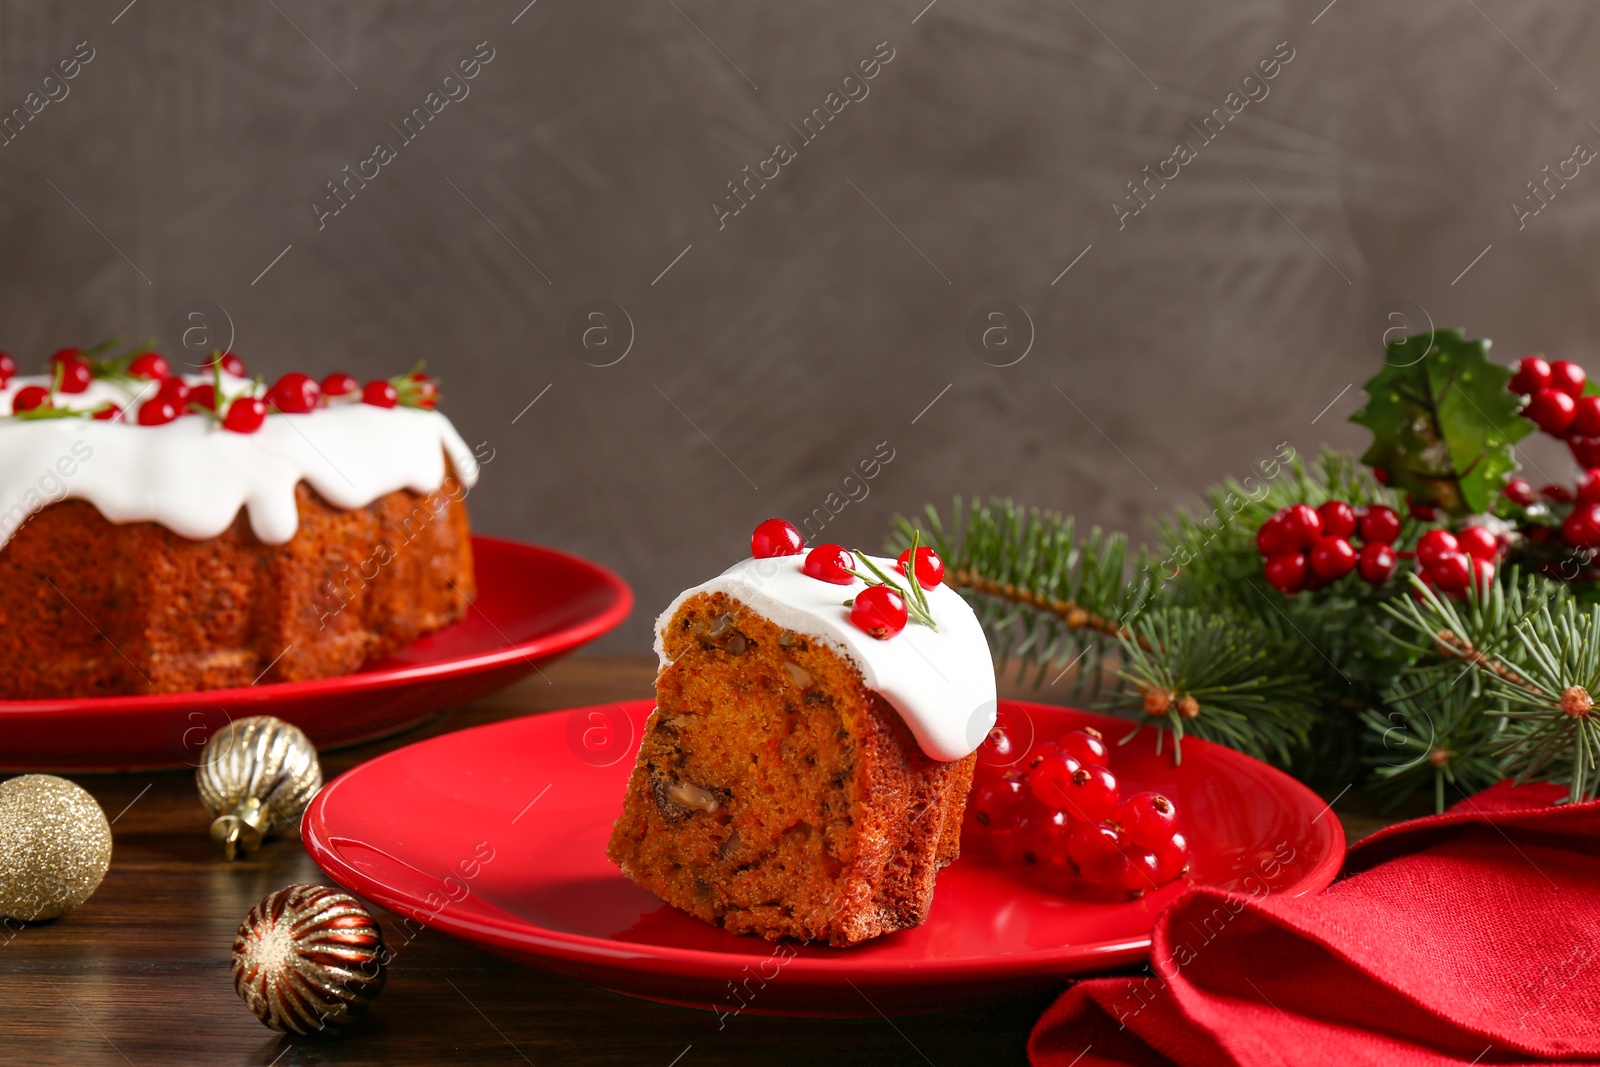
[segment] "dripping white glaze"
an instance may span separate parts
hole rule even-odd
[[[667,626],[685,600],[699,593],[723,593],[780,627],[814,637],[856,664],[867,686],[882,695],[903,717],[925,754],[940,761],[958,760],[977,749],[995,723],[997,704],[993,663],[983,629],[969,605],[951,588],[942,584],[926,594],[937,631],[911,621],[899,635],[881,641],[852,625],[845,602],[866,587],[860,580],[841,586],[811,578],[802,572],[803,555],[744,560],[714,579],[682,592],[657,620],[655,648],[663,667],[667,664],[664,641]],[[884,572],[894,576],[895,560],[871,557]]]
[[[126,421],[98,421],[82,418],[0,419],[0,545],[6,543],[28,516],[59,499],[87,500],[111,523],[155,522],[184,537],[202,541],[222,534],[244,507],[253,533],[265,544],[289,542],[299,526],[294,488],[302,480],[333,506],[354,510],[401,488],[428,494],[444,488],[447,459],[466,488],[475,485],[480,464],[446,417],[436,411],[397,407],[390,410],[342,399],[306,415],[271,414],[256,434],[225,431],[208,416],[188,415],[161,426],[139,426],[133,421],[139,402],[155,392],[155,383],[96,380],[84,394],[56,394],[55,406],[90,412],[112,402],[124,408]],[[45,376],[14,377],[0,393],[0,414],[10,415],[15,392],[28,385],[49,386]],[[248,380],[222,375],[224,397],[245,391]],[[211,381],[209,377],[185,376],[192,385]]]

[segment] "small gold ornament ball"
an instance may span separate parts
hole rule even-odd
[[[0,782],[0,916],[23,921],[40,921],[58,918],[90,898],[108,870],[112,852],[112,833],[104,812],[90,794],[70,781],[55,776],[31,774]]]
[[[293,884],[264,898],[248,915],[235,937],[231,969],[237,993],[264,1024],[276,1031],[311,1034],[347,1025],[362,1013],[384,987],[388,957],[377,922],[353,896],[329,887]]]

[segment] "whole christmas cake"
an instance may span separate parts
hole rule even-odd
[[[185,691],[345,674],[463,616],[475,591],[465,496],[479,469],[474,456],[435,405],[436,385],[420,372],[365,384],[337,374],[318,382],[302,374],[287,375],[269,388],[247,378],[239,358],[219,352],[203,374],[174,375],[163,357],[146,351],[108,360],[71,349],[56,353],[47,377],[14,377],[15,363],[0,355],[0,690],[0,699],[54,698]]]
[[[928,548],[913,548],[897,563],[822,544],[806,554],[797,530],[780,520],[768,520],[753,537],[754,557],[679,596],[657,620],[657,709],[651,714],[607,853],[631,879],[684,911],[734,932],[823,941],[842,947],[923,922],[930,908],[936,874],[957,857],[964,802],[972,779],[975,751],[995,722],[996,694],[992,659],[980,624],[961,596],[942,583],[942,564]]]

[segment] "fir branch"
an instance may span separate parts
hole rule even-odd
[[[1004,598],[1058,616],[1071,629],[1091,629],[1113,637],[1132,636],[1130,631],[1119,623],[1088,611],[1073,601],[1044,596],[1008,583],[991,580],[972,570],[956,569],[947,572],[945,582],[958,590],[970,589],[983,594]]]
[[[1431,787],[1436,810],[1442,812],[1447,805],[1446,785],[1468,796],[1505,776],[1492,749],[1502,724],[1484,713],[1480,696],[1469,685],[1446,689],[1439,698],[1396,695],[1389,700],[1387,713],[1368,708],[1361,715],[1362,721],[1379,739],[1365,760],[1377,780],[1377,790],[1388,795],[1391,808],[1422,787]]]
[[[1460,680],[1471,679],[1463,691],[1479,715],[1495,724],[1481,733],[1480,746],[1465,753],[1477,759],[1487,750],[1495,759],[1499,773],[1515,774],[1519,780],[1540,779],[1566,782],[1573,802],[1596,792],[1595,772],[1600,766],[1600,722],[1589,694],[1600,690],[1600,605],[1582,606],[1559,584],[1532,577],[1520,585],[1514,572],[1481,595],[1474,589],[1459,608],[1413,578],[1417,599],[1390,611],[1410,632],[1394,638],[1418,653],[1418,664],[1408,673],[1411,686],[1394,694],[1396,703],[1428,696],[1440,707],[1447,707]]]
[[[1534,777],[1568,781],[1570,802],[1591,798],[1596,794],[1595,772],[1600,768],[1600,723],[1591,694],[1600,691],[1600,605],[1581,606],[1570,600],[1542,605],[1536,617],[1516,632],[1522,643],[1522,685],[1502,684],[1507,708],[1493,713],[1506,719],[1508,739],[1500,750],[1506,770],[1524,780]]]
[[[1150,569],[1142,554],[1129,554],[1125,537],[1095,529],[1080,537],[1074,520],[1055,513],[1022,509],[1005,500],[964,502],[957,498],[948,522],[930,505],[921,524],[898,517],[891,551],[897,552],[915,541],[932,546],[946,564],[946,581],[968,600],[983,625],[996,661],[1019,660],[1039,684],[1047,677],[1058,680],[1075,666],[1074,690],[1097,690],[1103,679],[1105,655],[1115,651],[1117,637],[1148,599]]]
[[[1124,664],[1117,674],[1131,684],[1144,714],[1172,733],[1176,752],[1181,760],[1181,742],[1186,733],[1228,745],[1254,755],[1288,763],[1292,752],[1306,744],[1321,707],[1321,691],[1307,665],[1304,643],[1287,629],[1233,613],[1210,613],[1191,608],[1159,608],[1141,616],[1132,624],[1135,633],[1121,640]]]

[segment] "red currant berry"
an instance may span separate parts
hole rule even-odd
[[[1419,504],[1408,496],[1406,500],[1410,516],[1422,522],[1432,522],[1436,517],[1436,507],[1429,504]]]
[[[898,593],[883,585],[866,588],[855,597],[851,610],[851,622],[860,629],[872,636],[881,639],[893,637],[904,629],[908,619],[908,612],[904,601]]]
[[[267,413],[267,405],[265,401],[256,397],[242,396],[231,401],[223,421],[223,427],[230,431],[243,434],[249,434],[257,431],[263,426]]]
[[[346,373],[337,372],[328,375],[322,380],[321,387],[322,394],[327,397],[340,397],[354,394],[360,391],[362,387],[358,379]]]
[[[1117,803],[1118,786],[1114,775],[1105,766],[1089,765],[1078,767],[1071,775],[1068,808],[1077,819],[1093,823],[1109,818],[1115,810]]]
[[[1529,355],[1522,359],[1508,384],[1508,390],[1525,395],[1530,395],[1550,386],[1552,379],[1552,371],[1551,364],[1538,355]]]
[[[1514,503],[1524,507],[1529,506],[1536,502],[1537,496],[1532,486],[1526,479],[1516,477],[1511,479],[1502,491],[1505,496]]]
[[[1064,812],[1026,803],[1012,818],[1011,837],[1004,858],[1015,863],[1064,865],[1068,858],[1068,841],[1071,831],[1071,824]]]
[[[203,383],[189,388],[187,400],[190,405],[197,406],[205,410],[214,411],[216,406],[216,392],[213,383]]]
[[[968,799],[964,817],[964,830],[971,833],[983,834],[1009,828],[1013,818],[1026,798],[1023,781],[1017,776],[1002,776],[976,785]]]
[[[425,374],[418,373],[411,376],[412,387],[410,391],[412,395],[412,400],[416,406],[427,409],[433,409],[437,406],[438,392],[438,386]]]
[[[1342,501],[1330,500],[1321,505],[1317,510],[1322,526],[1322,536],[1327,537],[1348,538],[1355,533],[1357,525],[1355,510]]]
[[[166,359],[157,353],[153,352],[144,352],[134,357],[128,365],[128,373],[134,376],[154,380],[166,379],[171,373],[170,365]]]
[[[1589,547],[1600,546],[1600,504],[1581,504],[1576,506],[1563,522],[1561,530],[1563,539],[1568,545],[1575,547]]]
[[[12,408],[13,412],[24,412],[53,406],[48,388],[35,385],[31,385],[20,388],[13,399]]]
[[[1394,573],[1398,564],[1398,557],[1392,546],[1380,543],[1370,543],[1362,547],[1358,562],[1359,573],[1362,579],[1371,584],[1380,584],[1388,580]]]
[[[1296,504],[1287,509],[1283,517],[1283,531],[1285,542],[1291,549],[1310,549],[1321,535],[1321,518],[1315,510],[1304,504]]]
[[[1437,529],[1428,531],[1419,538],[1416,550],[1416,558],[1423,567],[1431,568],[1442,553],[1458,551],[1460,547],[1456,537],[1448,531]]]
[[[1035,798],[1047,807],[1056,809],[1067,808],[1073,801],[1073,777],[1081,768],[1079,762],[1065,755],[1060,750],[1046,754],[1027,774],[1028,784]]]
[[[303,414],[311,412],[318,406],[320,399],[320,388],[315,380],[300,372],[291,372],[280,378],[266,393],[266,402],[281,412],[293,414]]]
[[[163,399],[169,401],[181,411],[185,409],[190,397],[191,388],[181,377],[168,377],[161,380],[152,399]]]
[[[1600,503],[1600,468],[1588,468],[1580,475],[1574,493],[1574,497],[1578,502],[1587,503]]]
[[[1401,521],[1397,513],[1391,508],[1381,505],[1372,505],[1365,508],[1359,520],[1359,530],[1361,538],[1368,543],[1392,544],[1399,536],[1401,528]]]
[[[1011,711],[1002,706],[997,713],[996,721],[978,750],[976,772],[1006,772],[1017,766],[1024,758],[1033,738],[1033,721],[1024,713]]]
[[[208,370],[214,366],[219,366],[223,372],[233,376],[242,378],[247,376],[247,369],[241,358],[231,352],[225,352],[208,359],[206,366]]]
[[[917,549],[917,558],[915,568],[917,582],[925,589],[932,589],[943,583],[945,568],[943,561],[932,548],[920,545]],[[900,554],[897,564],[898,571],[905,575],[907,562],[910,555],[910,548]]]
[[[1382,468],[1373,467],[1372,473],[1375,480],[1381,485],[1387,486],[1390,482],[1390,476],[1388,471]]]
[[[1481,526],[1469,525],[1456,532],[1458,547],[1472,558],[1492,561],[1498,556],[1499,546],[1497,538]]]
[[[1566,442],[1572,455],[1579,465],[1585,468],[1594,467],[1600,467],[1600,436],[1569,436]]]
[[[1487,592],[1492,585],[1496,569],[1495,564],[1490,560],[1478,558],[1471,558],[1472,571],[1471,584],[1481,593]]]
[[[1073,825],[1068,837],[1068,852],[1072,864],[1085,879],[1093,884],[1104,886],[1115,886],[1123,880],[1128,865],[1129,843],[1123,833],[1114,826],[1105,823]]]
[[[56,351],[49,357],[49,365],[52,370],[57,364],[81,359],[81,350],[75,347],[66,347]]]
[[[1589,396],[1580,396],[1575,399],[1574,418],[1569,432],[1574,435],[1585,436],[1600,435],[1600,394]]]
[[[98,421],[124,421],[124,409],[118,405],[109,403],[94,411],[92,418]]]
[[[6,353],[0,351],[0,387],[4,387],[5,383],[16,374],[17,368],[15,361]]]
[[[1029,749],[1021,765],[1023,772],[1027,773],[1042,763],[1045,758],[1058,752],[1060,747],[1054,742],[1043,742]]]
[[[1264,568],[1265,579],[1277,590],[1286,594],[1293,594],[1305,585],[1309,567],[1305,554],[1298,552],[1286,552],[1268,559]]]
[[[848,550],[836,544],[824,544],[811,549],[802,567],[803,573],[815,579],[833,584],[848,585],[855,579],[854,558]]]
[[[1543,431],[1553,436],[1561,437],[1570,429],[1575,417],[1575,402],[1570,395],[1552,388],[1546,388],[1535,393],[1520,414],[1531,420]]]
[[[399,398],[397,389],[387,380],[370,380],[362,389],[362,400],[366,404],[382,408],[393,408],[397,406]]]
[[[1471,559],[1465,553],[1457,551],[1445,551],[1440,553],[1430,562],[1423,563],[1432,584],[1443,590],[1449,592],[1458,592],[1465,589],[1469,583],[1472,572]]]
[[[140,405],[137,414],[138,424],[145,426],[157,426],[169,423],[178,418],[181,413],[180,408],[170,400],[159,395]]]
[[[1545,502],[1555,504],[1562,504],[1574,502],[1575,496],[1574,492],[1566,487],[1553,483],[1542,487],[1539,491],[1540,496]]]
[[[1575,399],[1582,395],[1587,379],[1586,373],[1580,365],[1568,360],[1555,360],[1550,365],[1551,374],[1549,388],[1558,390]]]
[[[93,379],[92,370],[86,361],[77,358],[63,361],[59,364],[59,372],[61,379],[59,388],[62,393],[77,394],[85,392]]]
[[[772,518],[762,522],[754,529],[751,539],[752,555],[756,558],[769,558],[799,554],[805,549],[804,541],[798,529],[784,519]]]
[[[1174,832],[1168,840],[1151,846],[1151,851],[1155,859],[1153,879],[1157,884],[1164,884],[1178,878],[1186,872],[1189,864],[1189,849],[1185,835],[1180,832]]]
[[[1118,806],[1116,819],[1132,842],[1145,848],[1154,848],[1169,841],[1179,828],[1176,806],[1162,794],[1147,791],[1130,796]]]
[[[1262,524],[1257,533],[1256,542],[1258,550],[1263,557],[1271,557],[1290,550],[1283,533],[1283,514],[1281,511]]]
[[[1076,760],[1081,764],[1108,765],[1108,756],[1102,733],[1092,728],[1084,728],[1066,733],[1058,739],[1057,746],[1063,754]]]
[[[1311,551],[1309,557],[1310,568],[1320,577],[1331,580],[1341,578],[1355,568],[1358,556],[1349,541],[1342,537],[1325,536],[1318,541]]]

